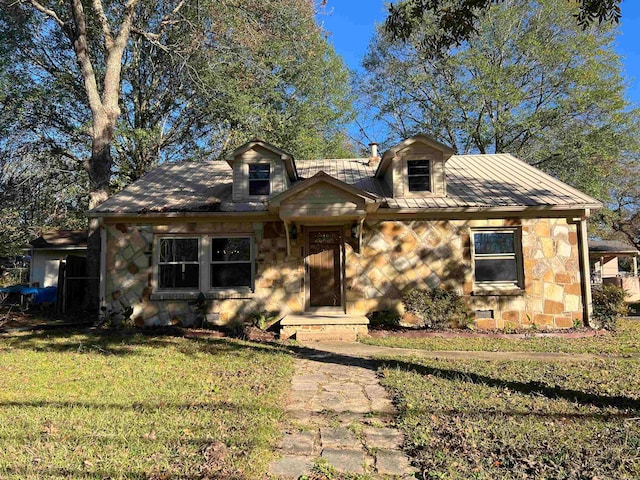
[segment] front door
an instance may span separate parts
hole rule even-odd
[[[328,308],[342,308],[342,274],[341,270],[342,246],[342,229],[336,229],[307,229],[307,251],[306,262],[308,291],[307,292],[307,302],[309,309]]]

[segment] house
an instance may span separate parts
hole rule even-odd
[[[478,328],[527,327],[568,328],[589,314],[591,304],[586,223],[591,211],[600,207],[601,203],[508,154],[480,155],[454,155],[453,149],[424,135],[415,135],[378,156],[375,143],[370,158],[350,159],[297,160],[283,150],[255,138],[234,151],[222,162],[163,164],[89,213],[98,218],[102,229],[101,297],[109,301],[114,292],[134,307],[134,319],[149,325],[194,322],[190,304],[203,291],[208,301],[208,320],[221,324],[244,319],[253,311],[277,311],[281,319],[281,335],[307,338],[315,333],[350,337],[366,331],[368,312],[401,308],[401,293],[411,288],[444,286],[460,291]]]
[[[30,247],[26,249],[31,257],[29,282],[32,286],[43,287],[54,287],[58,285],[60,262],[65,260],[70,255],[82,257],[86,257],[87,243],[87,231],[63,230],[56,230],[51,232],[45,233],[29,242]]]
[[[592,274],[591,279],[593,284],[612,284],[624,289],[627,293],[626,302],[636,302],[640,301],[640,278],[638,275],[638,264],[637,259],[640,253],[637,249],[623,242],[612,240],[590,240],[588,243]],[[620,258],[625,259],[629,259],[627,271],[620,271],[619,262]]]

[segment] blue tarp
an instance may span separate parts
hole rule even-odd
[[[25,288],[24,286],[16,285],[17,286],[1,287],[0,289],[0,293],[6,294],[15,293],[20,293],[21,288]]]
[[[57,287],[49,287],[41,288],[21,286],[12,286],[8,287],[0,288],[0,293],[10,294],[13,293],[17,293],[25,296],[30,295],[32,296],[31,300],[31,304],[52,303],[56,302],[57,294]]]

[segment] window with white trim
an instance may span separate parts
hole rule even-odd
[[[410,192],[427,192],[431,191],[431,160],[407,160],[407,170],[408,188]]]
[[[171,237],[173,238],[160,238],[158,246],[158,288],[163,290],[198,289],[200,280],[200,254],[199,256],[200,244],[198,238]]]
[[[247,237],[220,238],[214,237],[211,242],[210,285],[211,289],[220,288],[251,287],[252,283],[252,254],[251,239]]]
[[[248,164],[249,172],[248,180],[249,182],[249,195],[254,196],[264,196],[270,194],[270,164]]]
[[[237,236],[231,237],[211,236],[189,237],[176,235],[156,237],[154,258],[156,266],[156,289],[160,292],[203,292],[221,290],[253,289],[254,277],[254,250],[252,236]]]
[[[477,230],[472,232],[474,272],[474,279],[476,284],[492,286],[517,286],[521,285],[520,276],[520,237],[517,229],[497,229],[493,230]]]

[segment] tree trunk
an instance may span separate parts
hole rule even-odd
[[[86,165],[90,183],[89,188],[89,209],[95,208],[109,197],[109,190],[112,162],[110,147],[114,133],[117,111],[110,114],[102,112],[93,116],[93,124],[92,155],[90,161]],[[101,302],[99,290],[100,278],[101,243],[101,230],[98,219],[90,218],[88,225],[88,232],[86,274],[88,278],[86,285],[86,308],[90,311],[97,312]]]

